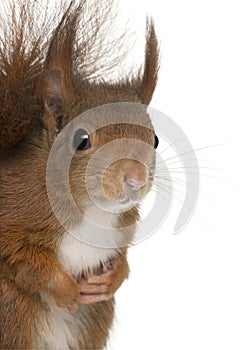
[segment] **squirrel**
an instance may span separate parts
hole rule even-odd
[[[71,217],[70,204],[61,187],[57,186],[58,210],[69,220],[77,233],[88,231],[91,236],[101,233],[90,229],[84,217],[95,218],[100,224],[113,227],[112,241],[118,235],[123,238],[124,244],[108,247],[98,247],[89,245],[75,238],[57,219],[48,197],[46,179],[47,162],[53,145],[64,128],[80,114],[98,106],[123,102],[145,105],[137,118],[144,119],[151,125],[147,110],[157,83],[159,64],[159,48],[153,20],[147,19],[145,58],[143,67],[126,78],[120,78],[116,81],[107,81],[107,72],[116,70],[121,61],[108,58],[110,50],[118,50],[120,42],[113,42],[104,49],[107,32],[105,28],[111,21],[111,1],[61,1],[54,11],[48,6],[33,0],[10,1],[1,16],[0,33],[0,339],[0,349],[103,349],[107,343],[114,318],[114,294],[129,274],[127,251],[132,242],[139,217],[138,205],[129,207],[129,198],[136,193],[142,200],[152,187],[152,168],[155,162],[155,145],[157,138],[153,129],[131,124],[111,124],[91,133],[83,125],[72,133],[67,146],[74,148],[70,169],[70,182],[71,192],[81,212],[81,218]],[[112,140],[137,139],[149,145],[149,154],[140,146],[137,151],[142,155],[142,162],[135,160],[129,148],[129,157],[112,162],[102,174],[105,195],[112,204],[125,207],[125,212],[106,214],[93,204],[85,190],[85,173],[88,163],[98,149]],[[94,171],[93,181],[96,189],[100,167],[100,159]],[[109,61],[100,61],[105,54]],[[122,232],[117,228],[121,226],[127,229]]]

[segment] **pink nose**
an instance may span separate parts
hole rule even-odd
[[[131,178],[126,180],[127,183],[131,189],[131,190],[135,191],[139,191],[141,188],[145,186],[146,182],[141,180],[138,180]]]

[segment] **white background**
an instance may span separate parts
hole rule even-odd
[[[192,220],[178,236],[172,235],[172,229],[179,211],[179,204],[175,205],[165,225],[149,239],[130,250],[129,259],[131,270],[130,278],[117,293],[117,320],[108,350],[145,350],[156,349],[175,350],[188,349],[192,350],[247,349],[247,293],[246,272],[247,268],[246,189],[247,174],[246,162],[247,74],[247,23],[246,19],[247,7],[246,1],[234,1],[212,0],[205,1],[161,0],[144,1],[136,0],[120,0],[122,18],[132,16],[131,25],[139,37],[141,45],[136,44],[130,59],[143,55],[142,38],[146,12],[152,13],[156,23],[157,31],[162,46],[162,66],[158,85],[151,106],[167,114],[184,130],[195,149],[220,144],[197,152],[201,168],[201,193],[196,212]]]

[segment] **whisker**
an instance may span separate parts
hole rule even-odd
[[[186,181],[182,180],[183,179],[167,177],[166,180],[169,180],[169,184],[171,183],[175,183],[175,185],[182,186],[185,188],[187,187],[193,191],[193,193],[195,189],[189,184],[186,183]],[[154,182],[157,187],[158,184],[158,187],[156,188],[163,190],[169,187],[169,185],[167,185],[167,183],[155,181],[156,182]],[[188,197],[188,194],[184,192],[182,192],[178,190],[173,186],[171,187],[176,191],[181,192],[179,193],[183,194],[184,198],[188,198],[189,199],[192,201],[192,199]],[[164,180],[162,177],[161,180]]]
[[[174,198],[180,202],[181,203],[183,203],[184,202],[184,195],[181,191],[181,193],[172,187],[170,186],[165,187],[167,188],[162,188],[158,189],[158,191],[154,189],[152,189],[152,192],[156,193],[159,196],[165,200],[168,201],[168,198],[163,196],[166,193],[173,196],[169,198]],[[179,196],[182,194],[183,196]]]
[[[165,197],[165,193],[169,193],[169,194],[171,193],[166,190],[161,192],[158,192],[153,189],[151,189],[150,192],[154,192],[156,194],[160,197],[167,202],[169,202],[168,197]]]
[[[180,159],[177,160],[172,162],[166,163],[166,161],[165,160],[159,161],[157,163],[157,161],[152,164],[158,166],[161,164],[165,164],[164,163],[169,166],[177,163],[181,163],[183,161]],[[185,159],[184,158],[183,163],[188,162],[193,162],[196,160],[191,158],[189,159]],[[197,161],[200,162],[209,162],[210,160],[199,158],[197,158]],[[179,156],[180,155],[176,156],[179,157]]]
[[[174,148],[172,147],[181,141],[185,139],[184,137],[182,138],[181,138],[175,141],[176,142],[169,143],[167,147],[159,153],[161,155],[162,154],[170,148]]]
[[[190,169],[194,168],[199,169],[206,169],[218,171],[223,172],[225,172],[225,170],[223,169],[213,167],[199,166],[182,166],[180,167],[176,167],[170,168],[172,167],[167,168],[167,170],[167,171],[180,169]],[[165,171],[166,169],[161,169],[157,168],[157,170],[162,170],[160,171],[164,170]]]
[[[198,173],[194,172],[189,172],[185,171],[187,172],[179,171],[172,171],[169,173],[174,174],[183,174],[196,175],[205,177],[213,179],[220,181],[224,181],[221,178],[214,176],[206,174],[199,172]],[[165,172],[166,172],[166,170],[162,170]]]
[[[166,159],[164,159],[165,162],[169,160],[176,159],[174,158],[180,157],[184,155],[190,154],[194,152],[197,152],[211,148],[219,146],[222,146],[226,144],[222,143],[220,144],[216,144],[202,147],[195,149],[190,150],[192,151],[185,152],[172,157],[170,157]]]

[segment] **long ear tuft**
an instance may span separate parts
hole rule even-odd
[[[75,91],[74,87],[73,74],[73,65],[75,42],[77,31],[78,20],[80,15],[81,9],[81,4],[76,7],[74,5],[74,1],[71,2],[67,9],[62,17],[60,22],[56,28],[52,37],[48,50],[45,63],[45,67],[48,69],[53,67],[57,67],[63,71],[63,91],[64,99],[69,102],[73,99]]]
[[[159,49],[158,42],[153,21],[151,18],[147,18],[146,33],[145,61],[144,65],[144,69],[143,73],[139,75],[138,84],[138,94],[141,99],[143,103],[148,105],[151,101],[158,80],[159,62]]]

